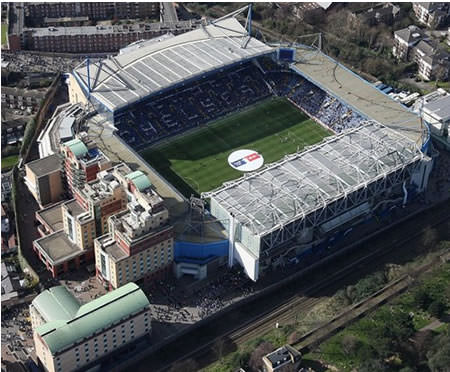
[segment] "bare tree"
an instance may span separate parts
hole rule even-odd
[[[223,338],[218,338],[214,343],[212,347],[213,350],[219,360],[223,357],[225,342]]]
[[[260,370],[262,368],[263,364],[262,360],[263,356],[264,356],[274,350],[274,346],[269,342],[263,342],[258,346],[257,346],[250,356],[249,365],[252,371],[256,372]]]

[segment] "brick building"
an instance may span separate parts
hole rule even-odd
[[[115,52],[133,42],[144,39],[150,39],[170,32],[174,34],[178,34],[189,31],[197,27],[198,22],[192,21],[182,21],[175,24],[153,23],[122,25],[67,27],[53,27],[26,29],[24,31],[24,45],[26,49],[51,52],[92,53]]]
[[[80,188],[87,182],[95,180],[98,172],[107,169],[111,167],[111,161],[103,154],[94,141],[88,139],[86,135],[61,144],[61,153],[63,164],[63,170],[68,191],[74,196],[74,188]]]
[[[155,278],[165,277],[172,268],[173,256],[173,239],[174,235],[172,226],[168,224],[168,210],[163,204],[163,200],[153,189],[147,176],[140,171],[129,173],[127,167],[123,166],[115,170],[116,177],[120,179],[126,189],[129,200],[127,210],[114,215],[109,220],[109,233],[95,240],[95,255],[97,276],[110,288],[116,288],[131,281],[141,284],[148,284]]]
[[[62,171],[60,157],[56,154],[51,155],[25,164],[25,170],[26,174],[24,180],[29,190],[41,208],[47,205],[55,203],[63,199],[64,189],[62,179]]]
[[[25,3],[25,16],[27,21],[32,20],[40,20],[45,18],[78,17],[87,17],[91,20],[124,19],[149,18],[159,17],[159,2],[53,2],[37,2],[35,3]]]

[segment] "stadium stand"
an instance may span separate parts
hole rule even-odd
[[[210,76],[178,88],[168,91],[163,94],[132,105],[124,111],[116,115],[115,125],[121,138],[136,150],[140,150],[160,140],[202,125],[250,105],[272,95],[286,97],[304,112],[337,133],[347,129],[358,127],[365,119],[346,105],[296,73],[288,70],[278,64],[271,58],[266,56],[259,59],[226,70],[222,70]]]

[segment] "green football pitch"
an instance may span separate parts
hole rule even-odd
[[[173,139],[144,151],[141,154],[145,160],[186,196],[211,190],[219,186],[224,182],[238,178],[242,173],[230,167],[227,161],[228,156],[236,149],[247,149],[254,150],[263,155],[265,164],[279,160],[285,155],[295,152],[320,141],[331,133],[309,118],[287,100],[283,98],[271,98],[239,112],[218,120],[192,133]]]

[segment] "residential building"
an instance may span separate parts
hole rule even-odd
[[[115,52],[131,43],[144,39],[150,39],[167,33],[178,34],[193,30],[198,26],[199,22],[198,21],[180,21],[175,24],[156,23],[111,25],[84,26],[76,27],[52,27],[24,29],[23,34],[24,45],[25,49],[51,52],[88,53],[96,53]]]
[[[74,190],[75,199],[57,204],[36,212],[36,219],[40,224],[38,228],[41,238],[36,240],[33,245],[36,253],[55,278],[62,272],[66,272],[94,260],[94,239],[108,232],[107,218],[126,209],[127,198],[124,188],[112,174],[114,168],[109,170],[98,172],[96,180],[87,183],[79,189]]]
[[[1,177],[1,202],[7,202],[10,200],[12,187],[11,176],[12,178],[12,172],[2,172]]]
[[[79,137],[64,143],[61,146],[61,155],[63,159],[63,170],[68,191],[73,195],[75,188],[80,188],[87,182],[95,180],[98,172],[107,169],[111,167],[111,161],[103,154],[94,141],[88,139],[87,135],[81,135]]]
[[[151,317],[149,301],[140,288],[134,283],[130,283],[83,305],[63,286],[54,287],[44,291],[33,300],[30,306],[30,314],[32,322],[33,336],[38,364],[43,370],[50,372],[66,372],[99,368],[114,356],[122,355],[132,346],[144,341],[148,343],[148,338],[151,331]]]
[[[406,61],[413,61],[417,63],[418,69],[418,76],[425,80],[430,80],[434,78],[441,80],[445,80],[449,78],[450,63],[449,54],[444,51],[438,49],[438,45],[428,39],[426,35],[416,26],[412,25],[405,29],[399,30],[394,33],[394,38],[393,55],[399,59]]]
[[[394,38],[393,55],[397,58],[405,61],[410,58],[410,49],[422,40],[426,38],[426,36],[421,29],[413,25],[407,26],[407,28],[395,31],[394,34]]]
[[[413,10],[419,22],[429,27],[435,28],[444,25],[448,21],[450,14],[450,7],[448,3],[442,2],[413,2]]]
[[[301,361],[301,353],[289,345],[285,345],[270,353],[263,357],[263,370],[266,372],[271,372],[275,371],[279,372],[286,371],[297,371],[300,365]]]
[[[101,171],[97,175],[96,180],[87,183],[75,192],[75,197],[79,203],[89,210],[91,215],[94,216],[96,236],[100,236],[105,234],[109,231],[108,226],[108,217],[126,209],[127,203],[127,196],[124,188],[118,179],[114,175],[116,169],[125,166],[130,173],[131,171],[126,165],[120,164],[119,166]]]
[[[16,118],[12,118],[9,120],[2,120],[1,131],[1,140],[2,146],[15,145],[22,141],[27,123],[27,118],[29,121],[29,117],[18,117]]]
[[[324,10],[318,3],[312,2],[303,2],[305,3],[297,2],[299,3],[287,4],[279,3],[280,6],[287,6],[292,5],[293,7],[292,11],[294,15],[301,20],[305,20],[307,22],[313,19],[324,15]]]
[[[33,242],[33,249],[40,259],[51,273],[53,277],[72,270],[77,270],[83,265],[93,260],[94,255],[93,248],[93,241],[96,237],[95,232],[95,221],[93,217],[75,198],[59,205],[60,211],[57,208],[45,210],[45,215],[42,210],[37,216],[38,221],[44,220],[43,228],[38,229],[43,236]],[[62,220],[62,229],[53,232],[53,226],[61,226]],[[58,219],[61,212],[61,220]],[[49,235],[45,235],[48,231]]]
[[[56,154],[51,155],[25,164],[25,170],[26,174],[24,180],[29,190],[40,206],[43,207],[62,200],[64,192],[62,177],[62,171],[60,157]]]
[[[109,233],[95,240],[95,256],[97,277],[101,280],[110,288],[117,288],[131,281],[144,285],[150,284],[153,279],[165,277],[171,271],[173,260],[173,239],[174,235],[173,228],[168,222],[169,215],[161,197],[154,191],[148,177],[139,171],[128,173],[126,167],[116,169],[115,175],[125,185],[129,200],[127,210],[114,215],[109,218]]]
[[[86,17],[91,20],[126,19],[130,19],[159,18],[159,2],[58,2],[37,2],[35,3],[25,3],[25,15],[27,22],[35,20],[39,21],[45,18],[78,17]]]
[[[22,290],[20,283],[18,274],[14,265],[8,264],[3,261],[1,264],[1,302],[2,310],[8,306],[16,304],[20,294]]]
[[[2,105],[14,109],[18,108],[22,110],[29,109],[29,112],[37,112],[41,103],[45,96],[45,89],[41,90],[25,90],[17,88],[2,86],[1,92],[2,100]]]
[[[350,13],[350,21],[360,25],[362,24],[372,26],[382,23],[390,25],[401,15],[401,8],[395,4],[389,3],[381,3],[377,5],[367,10],[367,9],[356,11]]]

